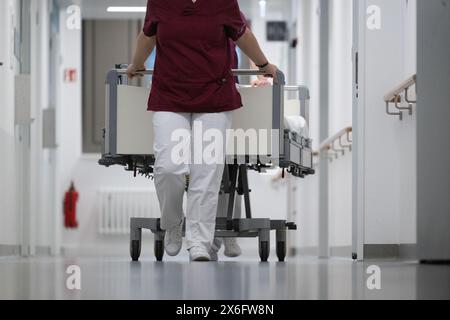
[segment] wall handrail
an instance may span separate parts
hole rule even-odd
[[[403,93],[411,87],[416,84],[417,80],[417,75],[414,75],[404,81],[394,89],[388,93],[384,96],[384,101],[387,102],[395,102],[396,98],[397,98]]]
[[[412,109],[412,104],[415,104],[417,101],[410,99],[409,95],[409,91],[411,87],[417,85],[417,75],[415,74],[401,83],[401,84],[388,93],[383,98],[386,104],[386,112],[388,115],[399,116],[400,120],[403,120],[403,111],[406,110],[409,112],[409,115],[412,115],[413,110]],[[402,94],[404,94],[404,99],[408,104],[407,108],[399,105],[402,101]],[[394,104],[396,112],[392,112],[389,108],[390,104]]]
[[[320,150],[324,151],[332,149],[335,142],[341,141],[342,144],[342,138],[345,137],[347,138],[349,143],[351,143],[352,142],[350,136],[351,132],[352,134],[353,128],[350,126],[341,130],[337,133],[329,138],[322,142],[320,146]]]
[[[352,147],[353,141],[352,137],[353,129],[352,125],[344,128],[332,136],[325,140],[320,144],[319,151],[314,151],[314,156],[318,157],[323,153],[328,153],[337,158],[340,154],[344,155],[347,150],[352,152]],[[332,157],[329,159],[332,160]]]

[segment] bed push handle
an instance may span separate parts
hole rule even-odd
[[[254,69],[232,69],[231,71],[234,76],[251,76],[266,75],[266,72]],[[127,64],[116,64],[115,67],[115,71],[120,75],[124,75],[126,74],[126,70],[128,66]],[[154,71],[153,69],[146,69],[148,70],[143,70],[139,72],[143,74],[144,75],[151,75],[155,72]],[[284,80],[284,73],[279,70],[277,70],[277,74],[278,78]]]

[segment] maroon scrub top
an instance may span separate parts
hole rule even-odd
[[[230,44],[231,62],[231,69],[238,69],[239,67],[239,59],[236,50],[236,45],[233,40],[229,40]],[[248,28],[249,24],[249,23],[246,17],[243,12],[240,12],[241,16],[241,18],[246,24]],[[237,84],[239,80],[238,77],[235,77],[236,81]]]
[[[230,69],[233,58],[229,39],[236,41],[244,34],[247,26],[241,15],[237,0],[197,0],[195,4],[190,0],[148,0],[147,11],[143,31],[146,36],[151,37],[156,35],[156,46],[157,54],[151,92],[148,103],[148,111],[161,111],[191,113],[214,113],[234,110],[242,107],[241,97],[237,91],[234,78]]]

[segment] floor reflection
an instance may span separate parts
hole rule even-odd
[[[375,261],[356,263],[349,260],[306,258],[295,259],[285,263],[259,263],[256,258],[215,263],[189,263],[186,256],[160,263],[149,259],[131,263],[128,258],[80,258],[76,259],[54,258],[0,258],[0,299],[197,299],[201,300],[230,299],[234,300],[253,299],[263,300],[270,299],[441,299],[450,299],[450,265],[422,265],[411,262],[385,261]],[[81,269],[81,290],[68,290],[66,286],[67,275],[66,270],[69,265],[78,265]],[[379,266],[381,271],[381,290],[369,290],[367,286],[368,273],[367,268],[372,265]]]

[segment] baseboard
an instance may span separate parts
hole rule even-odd
[[[0,257],[16,256],[20,255],[21,251],[20,249],[21,249],[20,245],[0,245]]]
[[[297,248],[299,247],[295,248],[291,248],[289,252],[290,257],[291,256],[315,256],[313,257],[319,256],[319,251],[318,247],[305,247]],[[352,247],[350,246],[338,246],[334,247],[330,247],[330,257],[335,257],[352,259]]]
[[[51,256],[51,248],[48,246],[37,246],[35,249],[35,255],[38,256]]]
[[[318,247],[293,247],[295,248],[290,248],[289,253],[290,256],[318,256]]]
[[[352,257],[352,246],[337,246],[335,247],[331,247],[330,250],[330,255],[333,257],[339,257],[351,259]]]
[[[364,247],[364,259],[402,259],[413,260],[417,258],[417,244],[365,244]]]
[[[400,254],[400,258],[407,260],[415,260],[418,258],[417,249],[417,244],[402,244],[401,243],[399,252]]]
[[[5,257],[20,256],[22,253],[21,246],[19,245],[0,245],[0,257]],[[37,256],[51,256],[51,248],[48,246],[36,246],[34,255]]]
[[[65,257],[88,257],[111,256],[111,257],[128,256],[129,254],[129,246],[128,242],[124,242],[124,244],[120,246],[94,246],[96,245],[88,246],[63,246],[61,249],[61,255]],[[153,244],[145,243],[143,245],[142,254],[153,254]]]
[[[385,244],[381,245],[371,244],[364,245],[364,259],[393,259],[416,260],[417,256],[417,244]],[[62,255],[71,257],[74,256],[99,256],[103,255],[110,256],[122,256],[128,254],[128,243],[125,242],[122,246],[106,246],[101,247],[97,246],[84,246],[80,247],[66,246],[62,247]],[[289,249],[289,256],[318,256],[318,247],[298,247]],[[330,257],[352,258],[352,246],[330,247]],[[257,250],[255,250],[254,245],[249,245],[245,243],[241,246],[246,255],[257,255]],[[36,255],[48,255],[51,249],[47,248],[42,248],[36,251]],[[145,251],[152,255],[153,244],[149,242],[145,244]],[[20,253],[20,246],[16,251]],[[0,245],[0,257],[2,252]]]

